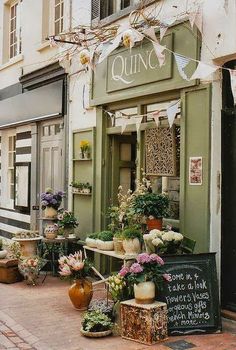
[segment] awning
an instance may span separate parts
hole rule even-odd
[[[28,92],[0,101],[0,128],[26,123],[49,118],[53,116],[57,116],[62,114],[63,90],[63,81],[62,80],[55,82]]]

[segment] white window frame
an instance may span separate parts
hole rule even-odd
[[[9,4],[9,29],[8,33],[9,37],[9,59],[11,59],[15,57],[20,54],[21,54],[21,0],[17,0],[12,2]],[[11,17],[12,10],[15,6],[15,12],[14,17]],[[13,20],[15,20],[15,24],[12,30],[11,25],[11,24]],[[13,48],[13,52],[11,52],[11,51],[12,46]],[[12,35],[13,33],[13,40],[11,39]],[[15,45],[16,47],[15,49],[14,47]]]
[[[57,35],[64,31],[64,23],[65,17],[64,19],[65,1],[63,0],[54,0],[54,21],[53,19],[54,25],[54,34]],[[59,24],[58,31],[56,28],[57,24]],[[57,17],[57,9],[59,9],[59,13]]]

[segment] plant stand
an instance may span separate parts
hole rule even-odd
[[[127,301],[121,302],[121,334],[122,338],[131,340],[145,344],[150,345],[154,344],[160,341],[167,339],[167,304],[162,302],[155,302],[151,304],[137,304],[134,299],[132,299]]]

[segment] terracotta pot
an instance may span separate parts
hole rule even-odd
[[[134,294],[136,303],[141,304],[150,304],[154,302],[155,298],[155,286],[154,282],[150,281],[146,282],[142,282],[137,284],[134,284]]]
[[[146,224],[147,223],[148,230],[150,231],[154,229],[162,230],[162,225],[163,219],[161,218],[157,219],[147,219],[147,220]]]
[[[92,298],[93,293],[93,289],[92,284],[89,280],[85,279],[77,279],[74,284],[70,287],[68,293],[71,301],[74,307],[78,310],[86,310]]]
[[[57,210],[55,208],[51,207],[46,207],[44,212],[45,216],[45,218],[53,218],[57,217]]]
[[[135,239],[130,239],[128,240],[124,239],[123,242],[123,246],[126,255],[135,255],[139,253],[140,253],[141,249],[141,244],[138,238],[133,238]]]

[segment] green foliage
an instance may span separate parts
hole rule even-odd
[[[144,239],[143,238],[141,231],[135,227],[129,227],[131,228],[126,228],[123,232],[122,234],[123,238],[123,239],[130,240],[135,239],[133,238],[138,238],[140,242]]]
[[[123,239],[123,232],[121,231],[116,231],[114,235],[115,238]]]
[[[110,231],[103,231],[99,233],[97,238],[103,241],[112,241],[113,239],[113,233]]]
[[[113,324],[108,316],[98,310],[94,311],[86,312],[83,318],[82,322],[82,326],[83,330],[91,332],[99,332],[108,330],[112,328]]]
[[[135,197],[133,204],[133,209],[136,214],[145,216],[147,217],[152,216],[157,219],[159,218],[168,217],[169,198],[164,194],[146,193]]]
[[[95,239],[97,239],[99,234],[99,232],[94,232],[96,233],[92,233],[88,235],[88,238]]]

